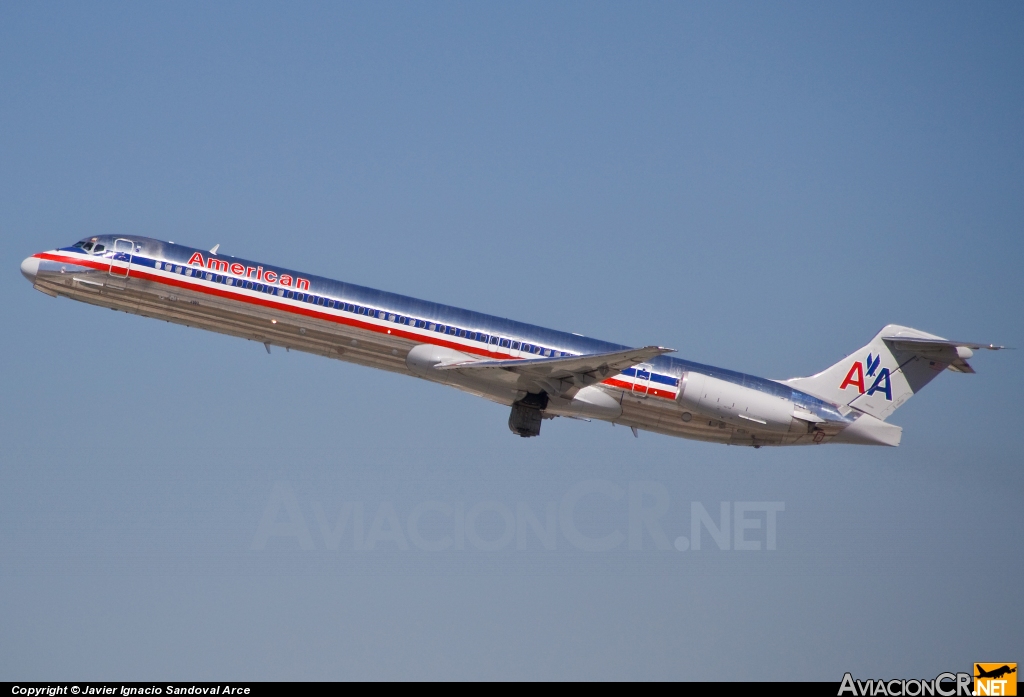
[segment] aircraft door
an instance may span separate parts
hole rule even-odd
[[[113,253],[110,259],[109,275],[119,278],[127,278],[128,276],[134,250],[134,242],[128,239],[120,238],[114,241],[114,245]],[[125,263],[123,268],[115,265],[114,261]]]
[[[632,390],[632,395],[640,397],[647,397],[650,391],[651,373],[651,365],[647,364],[640,364],[635,367],[635,375]]]

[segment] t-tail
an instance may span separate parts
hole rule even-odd
[[[977,349],[997,350],[1005,347],[962,341],[953,341],[912,328],[896,325],[887,325],[865,346],[829,368],[813,376],[789,379],[783,382],[795,388],[838,405],[853,408],[882,422],[945,369],[966,374],[975,372],[967,361]]]

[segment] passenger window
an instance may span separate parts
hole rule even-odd
[[[513,341],[511,345],[512,350],[519,350],[520,348],[520,342],[516,341]]]
[[[456,327],[450,326],[447,329],[447,333],[450,335],[457,335],[458,330]]]
[[[492,345],[497,345],[499,340],[497,336],[491,336],[490,339],[489,343]]]
[[[531,352],[535,354],[539,354],[540,352],[540,347],[539,347],[535,345],[531,348]]]
[[[510,347],[510,343],[508,339],[500,339],[499,342],[500,346],[504,348],[508,348]]]

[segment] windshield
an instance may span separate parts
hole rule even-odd
[[[74,244],[72,247],[79,248],[88,253],[95,254],[102,253],[105,249],[105,245],[97,243],[98,238],[94,237],[82,240]]]

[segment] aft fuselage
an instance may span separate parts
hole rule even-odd
[[[235,336],[266,344],[306,352],[439,382],[511,406],[540,389],[535,382],[513,373],[484,379],[472,370],[435,370],[438,358],[461,355],[499,360],[578,356],[624,350],[624,346],[215,253],[141,237],[98,236],[69,247],[39,253],[23,262],[22,271],[40,292]],[[775,381],[661,355],[581,390],[570,385],[545,386],[543,417],[565,416],[599,419],[634,428],[682,437],[738,445],[791,445],[829,442],[856,418],[834,405]]]

